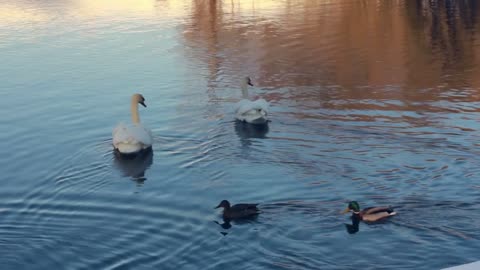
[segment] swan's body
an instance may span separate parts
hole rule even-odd
[[[134,94],[131,100],[131,104],[132,124],[127,124],[121,123],[117,125],[113,131],[113,145],[116,150],[122,154],[135,154],[151,147],[153,141],[151,131],[146,127],[141,124],[138,112],[138,105],[139,103],[146,107],[144,103],[145,100],[142,95],[138,94]]]
[[[145,149],[151,147],[152,143],[152,138],[151,131],[147,128],[141,124],[129,124],[119,123],[113,132],[113,142],[114,148],[118,150],[121,154],[133,154]]]
[[[269,103],[263,99],[259,99],[251,102],[248,98],[248,94],[247,85],[253,86],[249,77],[246,77],[242,85],[242,93],[243,99],[236,103],[235,108],[236,120],[242,121],[254,124],[265,124],[268,120],[268,115]]]

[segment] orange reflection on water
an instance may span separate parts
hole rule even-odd
[[[61,17],[59,23],[68,26],[70,18],[77,24],[88,24],[94,27],[100,23],[94,20],[101,17],[103,25],[110,26],[120,22],[128,25],[132,21],[153,21],[164,20],[169,23],[178,18],[179,30],[184,35],[181,41],[190,53],[186,56],[206,63],[211,81],[217,81],[219,76],[234,78],[244,74],[252,75],[260,86],[269,88],[302,87],[325,87],[333,91],[291,91],[290,98],[305,99],[315,98],[324,100],[330,98],[359,99],[393,99],[407,101],[428,101],[442,99],[446,96],[456,100],[480,100],[477,90],[480,86],[479,67],[480,55],[479,36],[480,25],[476,17],[480,11],[474,0],[460,1],[426,1],[422,0],[362,1],[341,0],[333,1],[296,0],[292,1],[258,0],[195,0],[187,1],[125,0],[121,1],[109,0],[21,1],[7,0],[0,4],[0,27],[7,29],[21,25],[28,30]],[[270,93],[273,99],[282,98],[276,93]]]
[[[261,86],[272,88],[292,87],[296,89],[284,94],[291,99],[322,100],[336,99],[395,100],[404,101],[403,110],[411,102],[444,100],[459,101],[479,101],[480,96],[477,90],[480,86],[479,69],[480,65],[479,22],[474,19],[480,8],[474,1],[352,1],[348,0],[328,1],[284,1],[280,2],[248,1],[198,1],[193,2],[190,19],[185,25],[185,43],[195,53],[197,58],[203,59],[208,65],[212,82],[218,80],[218,76],[234,78],[247,73],[252,74]],[[299,91],[298,87],[319,87],[318,91]],[[345,103],[329,106],[346,107],[353,104]],[[371,103],[363,105],[358,103],[354,106],[378,106]],[[331,91],[319,89],[328,87]],[[392,108],[400,106],[387,105]]]

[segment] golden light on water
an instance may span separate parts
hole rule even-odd
[[[80,0],[66,1],[58,5],[52,5],[51,10],[48,5],[27,1],[19,1],[7,0],[7,2],[0,3],[0,25],[7,25],[21,22],[26,23],[47,21],[58,16],[71,16],[81,19],[86,19],[98,17],[112,17],[112,19],[117,19],[123,17],[135,17],[142,18],[168,16],[173,17],[184,16],[189,14],[192,8],[200,6],[209,7],[214,3],[219,11],[231,15],[237,15],[250,14],[255,11],[259,15],[269,17],[278,15],[282,16],[289,5],[283,1],[267,0],[258,1],[254,0],[211,1],[201,0],[184,1],[180,0],[123,0],[119,1],[113,0]],[[320,5],[326,1],[315,2]]]
[[[291,69],[291,63],[295,62],[295,70],[301,70],[300,74],[311,74],[293,84],[306,84],[319,83],[313,78],[325,78],[311,75],[320,73],[329,74],[346,87],[352,87],[358,84],[367,85],[399,85],[411,88],[421,88],[447,81],[454,87],[460,87],[465,83],[455,79],[461,77],[475,86],[480,85],[475,69],[477,61],[475,56],[480,52],[478,45],[478,24],[472,24],[470,28],[477,31],[461,31],[463,24],[469,24],[469,14],[473,14],[473,7],[465,6],[466,16],[455,15],[460,19],[447,24],[446,13],[433,14],[425,11],[420,14],[402,1],[377,1],[372,4],[347,0],[327,1],[227,0],[222,1],[208,0],[67,0],[54,3],[19,0],[6,0],[0,3],[0,27],[7,30],[0,32],[3,36],[13,36],[19,33],[27,39],[38,29],[45,28],[50,33],[49,27],[64,26],[70,28],[81,28],[87,24],[91,30],[100,25],[118,26],[117,22],[129,26],[136,22],[146,23],[155,22],[176,24],[183,35],[183,43],[199,52],[198,58],[204,57],[200,44],[209,52],[207,61],[213,69],[235,70],[240,65],[236,63],[229,67],[225,67],[230,61],[223,63],[214,57],[217,53],[241,51],[245,63],[254,62],[251,66],[262,70],[263,77],[272,77]],[[413,66],[422,71],[422,77],[410,72]],[[302,55],[297,52],[298,47],[304,48]],[[442,18],[438,24],[435,16]],[[182,21],[177,25],[173,19]],[[366,68],[358,68],[359,64]],[[458,42],[451,41],[458,38]]]
[[[103,0],[99,1],[91,0],[85,1],[78,1],[75,3],[81,14],[88,16],[110,15],[131,16],[142,16],[140,15],[148,16],[154,14],[155,5],[155,1],[151,0],[124,0],[120,1],[112,0]]]
[[[56,5],[51,8],[47,6],[28,1],[12,1],[4,3],[0,3],[0,26],[14,26],[18,24],[40,23],[55,19],[59,17],[69,17],[82,20],[98,18],[108,18],[114,20],[121,20],[124,18],[135,18],[142,19],[149,18],[176,17],[185,15],[188,10],[188,1],[172,1],[150,0],[124,0],[120,1],[112,0],[76,0],[74,1],[66,1],[60,5]]]
[[[17,6],[5,4],[0,4],[0,26],[5,25],[9,25],[17,23],[26,22],[41,22],[47,20],[48,16],[49,15],[37,12]]]

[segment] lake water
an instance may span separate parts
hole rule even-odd
[[[2,0],[0,4],[0,169],[0,269],[435,269],[480,260],[480,128],[480,4],[477,0],[453,1],[388,0],[286,1],[236,1],[70,0],[56,1]],[[129,100],[135,91],[144,94],[148,108],[140,108],[141,119],[154,133],[153,153],[133,160],[117,159],[112,152],[111,131],[119,121],[130,121]],[[249,75],[256,87],[250,89],[251,98],[263,97],[271,103],[271,123],[259,130],[234,121],[233,104],[241,98],[240,81]],[[361,223],[356,233],[348,233],[349,216],[338,214],[350,200],[357,200],[361,206],[394,205],[399,215],[378,224]],[[263,212],[256,219],[222,225],[221,213],[213,209],[223,198],[235,202],[258,202]]]

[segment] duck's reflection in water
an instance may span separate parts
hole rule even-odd
[[[231,228],[232,227],[231,222],[230,220],[223,220],[223,223],[217,222],[219,221],[213,221],[217,224],[222,227],[222,228],[227,230]],[[227,234],[222,232],[222,234],[226,235]]]
[[[235,219],[234,220],[232,219],[223,218],[221,223],[217,221],[213,221],[217,224],[223,229],[228,230],[232,228],[234,226],[231,224],[240,225],[245,224],[249,224],[257,220],[258,215],[254,215],[252,216]],[[225,236],[229,233],[227,232],[221,231],[223,232],[219,232]]]
[[[140,185],[146,180],[145,175],[145,171],[152,165],[153,161],[153,152],[150,148],[135,155],[122,155],[115,151],[114,152],[114,165],[121,171],[124,176],[130,177]]]
[[[258,138],[262,139],[267,138],[266,136],[269,130],[268,122],[264,124],[251,124],[244,122],[236,120],[234,124],[235,126],[235,131],[239,138],[243,140],[244,140],[252,138]]]
[[[358,232],[359,231],[359,227],[360,219],[354,216],[351,217],[352,222],[351,224],[345,223],[345,225],[346,229],[349,234],[354,234]]]

